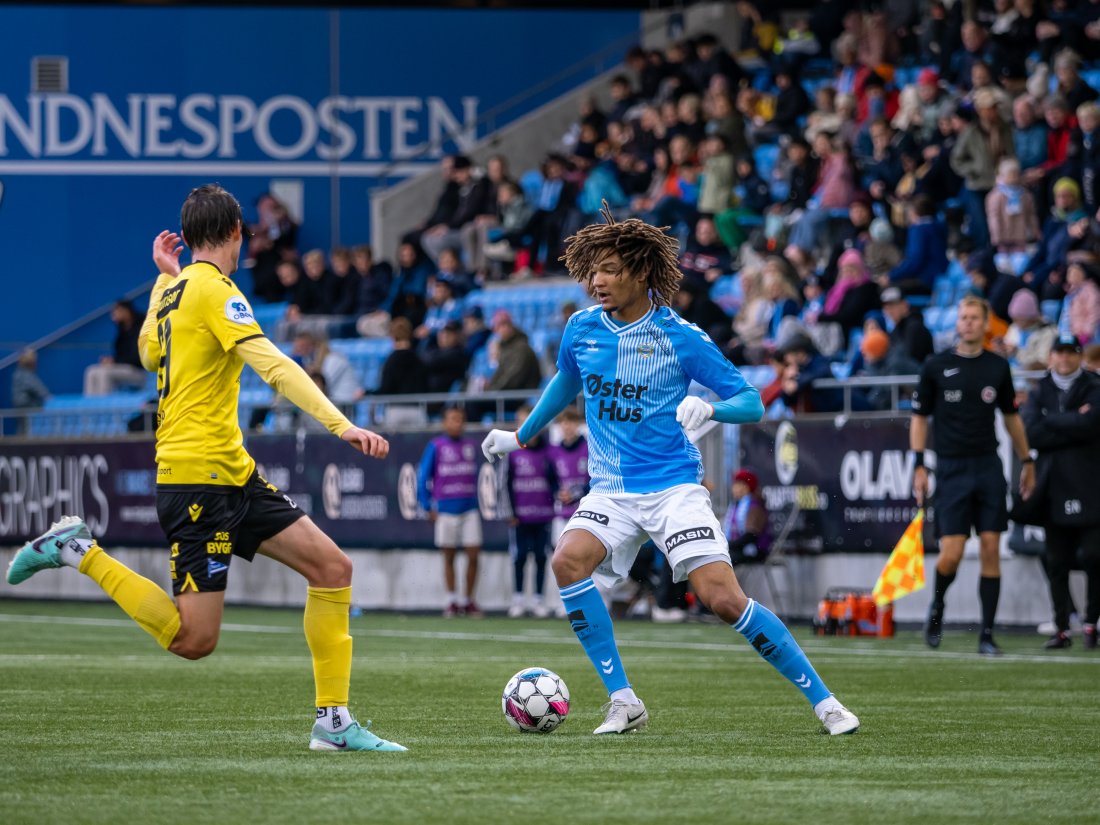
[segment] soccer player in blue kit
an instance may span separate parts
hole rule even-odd
[[[590,225],[569,239],[564,260],[572,278],[585,285],[598,303],[571,316],[558,354],[558,372],[519,431],[491,430],[481,447],[490,462],[522,447],[583,390],[589,439],[591,488],[565,526],[551,564],[571,625],[609,694],[606,717],[594,734],[624,733],[647,725],[647,708],[633,690],[621,662],[609,614],[592,576],[610,584],[626,575],[647,535],[667,557],[676,581],[689,580],[699,600],[744,638],[807,698],[828,734],[855,733],[860,723],[829,691],[783,623],[768,609],[744,594],[734,573],[722,530],[703,485],[701,455],[685,434],[711,419],[726,423],[754,422],[764,414],[759,396],[701,329],[681,319],[669,306],[680,282],[676,240],[636,218],[616,223],[605,206],[605,224]],[[712,390],[723,400],[713,405],[687,394],[692,379]]]

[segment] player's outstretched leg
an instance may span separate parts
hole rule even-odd
[[[308,585],[303,624],[305,636],[312,656],[316,696],[316,717],[309,743],[310,750],[343,752],[356,751],[406,751],[405,746],[382,739],[368,730],[371,723],[360,725],[348,708],[353,642],[350,632],[351,584],[352,569],[350,559],[307,517],[301,517],[260,545],[259,552],[286,565],[307,578]]]
[[[809,702],[827,732],[832,735],[855,733],[859,727],[859,720],[839,702],[829,690],[783,622],[767,608],[744,595],[730,566],[722,560],[697,568],[690,573],[690,579],[697,595],[714,613],[727,622],[748,641],[760,655],[800,691]]]
[[[151,635],[165,650],[170,647],[180,628],[179,612],[171,598],[156,583],[139,575],[108,555],[96,544],[84,522],[76,516],[66,516],[53,524],[50,529],[19,550],[8,567],[7,581],[15,586],[43,570],[71,566],[95,581],[140,627]]]
[[[572,530],[563,534],[551,565],[560,586],[560,595],[571,626],[609,694],[605,721],[593,731],[598,735],[626,732],[644,727],[648,721],[648,714],[644,704],[635,694],[628,680],[616,645],[611,618],[603,599],[590,576],[581,577],[580,571],[593,569],[605,553],[598,539],[583,530]]]
[[[312,655],[316,692],[317,717],[312,731],[309,746],[312,751],[405,751],[406,747],[381,738],[369,731],[370,722],[364,727],[357,722],[347,707],[349,691],[353,641],[349,631],[349,617],[351,602],[351,587],[327,588],[310,586],[307,590],[304,624],[305,635]]]

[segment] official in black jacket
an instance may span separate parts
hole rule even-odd
[[[1057,632],[1044,646],[1048,649],[1070,647],[1069,618],[1071,607],[1068,578],[1077,550],[1088,578],[1086,611],[1084,618],[1084,641],[1087,648],[1097,647],[1097,621],[1100,616],[1100,487],[1096,477],[1100,462],[1100,377],[1082,369],[1082,347],[1074,337],[1064,335],[1053,344],[1050,370],[1031,393],[1022,414],[1030,444],[1038,450],[1036,488],[1031,520],[1045,527],[1047,566]]]

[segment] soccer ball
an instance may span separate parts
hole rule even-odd
[[[549,733],[558,727],[569,713],[570,701],[570,692],[563,680],[550,670],[539,667],[532,667],[520,671],[510,678],[504,689],[502,697],[502,707],[505,718],[513,727],[522,732]]]

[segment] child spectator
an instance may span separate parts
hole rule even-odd
[[[869,228],[870,240],[865,246],[863,250],[864,261],[872,277],[878,279],[890,272],[901,260],[901,253],[894,241],[894,231],[889,221],[884,218],[875,218]]]
[[[421,458],[418,475],[419,503],[435,524],[435,543],[442,553],[447,604],[442,615],[449,617],[461,616],[478,617],[482,615],[474,597],[477,579],[479,554],[482,541],[482,528],[477,493],[478,457],[479,447],[477,441],[464,435],[466,417],[461,407],[450,407],[443,414],[443,433],[429,442]],[[465,600],[460,604],[456,581],[455,558],[459,547],[464,548],[466,560]]]
[[[588,443],[579,430],[584,417],[575,407],[569,406],[556,418],[561,432],[561,443],[548,447],[558,481],[556,496],[556,514],[552,540],[556,540],[565,524],[574,513],[581,498],[588,492],[590,484],[588,469]]]
[[[910,224],[907,232],[905,252],[901,263],[890,271],[888,278],[889,284],[899,287],[906,294],[930,294],[936,279],[947,270],[947,228],[937,217],[937,209],[931,198],[926,195],[918,195],[909,205]],[[984,233],[986,225],[983,211],[982,223]]]
[[[1026,289],[1019,289],[1013,296],[1009,304],[1008,312],[1011,323],[1002,340],[1002,353],[1012,364],[1025,370],[1041,370],[1047,368],[1051,348],[1058,335],[1057,326],[1041,316],[1038,301],[1034,293]]]
[[[1022,252],[1028,245],[1038,240],[1040,233],[1034,198],[1029,190],[1022,185],[1020,163],[1014,158],[1005,158],[998,164],[997,185],[986,197],[986,212],[992,246],[1000,253]]]
[[[723,522],[724,533],[729,545],[731,560],[734,565],[745,563],[759,563],[765,561],[770,549],[771,541],[768,513],[763,499],[759,494],[759,478],[753,471],[741,467],[734,475],[731,486],[731,503]]]
[[[1100,322],[1100,287],[1097,282],[1097,274],[1095,269],[1082,263],[1076,262],[1069,265],[1066,275],[1066,293],[1060,318],[1065,332],[1071,334],[1084,344],[1092,342],[1097,339]]]
[[[513,600],[507,616],[514,618],[522,617],[526,611],[524,591],[526,565],[529,557],[533,558],[535,572],[534,589],[530,611],[535,617],[544,618],[550,614],[543,598],[547,552],[550,536],[550,527],[555,515],[555,496],[560,486],[550,451],[541,436],[534,436],[522,449],[509,454],[507,468],[507,491],[513,514],[511,550],[513,569]],[[524,405],[517,410],[517,426],[521,426],[530,413],[531,407]]]

